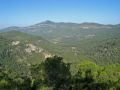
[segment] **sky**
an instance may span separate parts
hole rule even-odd
[[[57,22],[74,22],[78,23],[87,22],[94,22],[104,24],[119,24],[120,22],[120,0],[0,0],[0,28],[2,28],[10,26],[27,26],[41,22],[47,20],[49,20]]]

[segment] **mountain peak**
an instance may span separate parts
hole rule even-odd
[[[48,20],[41,22],[41,24],[54,24],[55,22]]]

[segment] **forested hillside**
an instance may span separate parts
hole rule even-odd
[[[44,45],[46,49],[47,48],[56,55],[56,54],[63,57],[68,61],[68,60],[75,63],[85,59],[90,59],[101,65],[106,64],[119,63],[120,56],[120,47],[119,49],[120,43],[120,26],[119,24],[115,25],[107,25],[95,23],[71,23],[59,22],[55,22],[47,20],[48,21],[46,21],[36,24],[26,27],[9,27],[1,30],[1,32],[11,31],[14,30],[23,32],[34,35],[37,37],[39,37],[39,36],[50,42],[49,45],[42,44]],[[28,40],[32,39],[30,35]],[[24,36],[23,41],[26,36],[24,34],[23,38]],[[51,43],[53,46],[50,48]],[[9,34],[6,34],[6,36],[9,36]],[[14,35],[13,35],[16,39],[15,33]],[[19,37],[17,37],[17,40],[19,40]],[[21,35],[17,35],[20,36],[21,38]],[[74,60],[74,61],[71,60],[75,59]],[[12,34],[10,35],[12,36]]]
[[[29,71],[29,73],[24,76],[22,74],[20,75],[16,75],[14,78],[12,72],[9,68],[4,67],[1,63],[0,66],[0,90],[119,90],[120,88],[120,72],[119,67],[120,69],[120,64],[114,64],[105,66],[101,66],[94,63],[95,62],[88,61],[84,61],[76,65],[76,73],[72,74],[70,71],[70,63],[65,63],[63,62],[63,58],[56,56],[55,56],[51,58],[48,58],[40,64],[37,64],[30,66]]]
[[[119,71],[120,65],[120,25],[105,25],[93,23],[84,23],[80,24],[72,23],[58,23],[47,21],[27,27],[10,27],[0,31],[0,90],[120,90],[120,69]]]

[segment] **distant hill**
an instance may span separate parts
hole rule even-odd
[[[8,31],[15,30],[25,32],[36,35],[41,36],[48,39],[52,39],[57,38],[69,36],[81,35],[82,33],[82,31],[84,34],[86,31],[87,30],[91,30],[91,29],[96,31],[97,28],[97,30],[99,29],[103,29],[101,30],[106,29],[111,29],[117,26],[118,25],[106,25],[95,23],[86,23],[88,22],[84,23],[80,23],[82,24],[76,23],[71,23],[59,22],[55,22],[47,20],[47,21],[42,22],[37,24],[26,27],[19,27],[13,26],[15,27],[10,27],[0,30],[3,31]],[[83,30],[85,30],[85,32],[83,32]]]
[[[0,63],[1,63],[7,67],[12,69],[13,70],[17,72],[15,73],[24,73],[22,74],[28,73],[29,66],[31,66],[31,64],[37,64],[42,62],[45,58],[50,57],[56,55],[62,56],[66,59],[64,59],[65,62],[76,63],[80,60],[87,59],[84,56],[80,55],[73,55],[77,52],[76,51],[72,51],[72,49],[68,47],[69,48],[63,47],[59,45],[54,44],[46,40],[39,36],[29,35],[29,34],[17,31],[9,31],[7,32],[1,32],[0,35]],[[78,58],[75,57],[77,56]]]
[[[8,32],[0,33],[0,63],[1,63],[7,67],[8,67],[15,71],[21,73],[22,71],[23,75],[25,73],[29,73],[25,70],[29,70],[27,68],[32,64],[39,63],[46,58],[52,56],[52,54],[46,46],[47,45],[49,44],[50,45],[49,47],[53,46],[48,42],[49,41],[43,39],[43,38],[35,36],[29,35],[28,34],[17,31],[10,31]]]
[[[55,54],[59,55],[63,57],[70,62],[74,62],[75,63],[85,59],[91,59],[95,61],[100,64],[119,63],[120,63],[120,26],[119,24],[115,25],[106,25],[95,23],[89,23],[87,22],[79,24],[80,23],[75,23],[67,22],[69,23],[61,22],[55,22],[47,20],[47,21],[42,22],[37,24],[26,27],[10,27],[0,30],[2,35],[5,36],[5,37],[15,41],[21,41],[28,44],[28,43],[32,43],[32,44],[43,48],[49,52],[53,54]]]

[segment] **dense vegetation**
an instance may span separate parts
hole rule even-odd
[[[6,37],[15,40],[20,41],[20,40],[24,41],[28,40],[33,42],[29,42],[33,44],[39,43],[37,45],[38,46],[43,48],[50,52],[51,54],[56,55],[62,56],[65,60],[65,61],[73,63],[78,63],[83,60],[90,59],[94,61],[98,64],[102,65],[120,63],[120,39],[120,24],[116,25],[107,25],[95,23],[72,23],[58,22],[47,21],[26,27],[10,27],[0,30],[0,32],[4,32],[5,33],[1,33]],[[41,40],[42,38],[42,42],[38,43],[39,38]],[[36,56],[37,61],[35,59],[32,63],[35,61],[38,63],[38,60]],[[16,32],[12,30],[21,31],[19,32]],[[44,59],[41,55],[39,58]],[[34,58],[33,58],[30,60],[31,62]],[[23,34],[24,33],[22,33],[21,32],[26,32]],[[26,35],[25,33],[29,33],[27,34]],[[29,35],[29,34],[31,34],[33,35]],[[5,31],[10,31],[8,32]],[[49,40],[49,44],[48,42]]]
[[[77,65],[76,68],[77,72],[73,74],[73,73],[70,72],[70,66],[72,66],[68,63],[64,63],[63,60],[63,58],[56,56],[55,56],[51,58],[48,58],[40,64],[32,65],[29,69],[29,74],[26,74],[25,76],[21,74],[22,75],[17,75],[14,77],[12,77],[12,71],[1,64],[0,65],[0,90],[119,90],[120,88],[120,69],[119,71],[120,66],[119,64],[115,64],[106,66],[102,66],[98,65],[93,62],[89,61],[84,61]]]
[[[48,21],[46,22],[40,23],[32,26],[23,28],[15,27],[5,29],[2,31],[9,31],[7,32],[1,32],[0,35],[0,90],[120,90],[120,69],[119,71],[120,65],[120,25],[104,25],[92,23],[74,24],[76,23],[56,23]],[[42,36],[33,36],[35,35],[40,35]],[[34,35],[29,35],[33,33]]]

